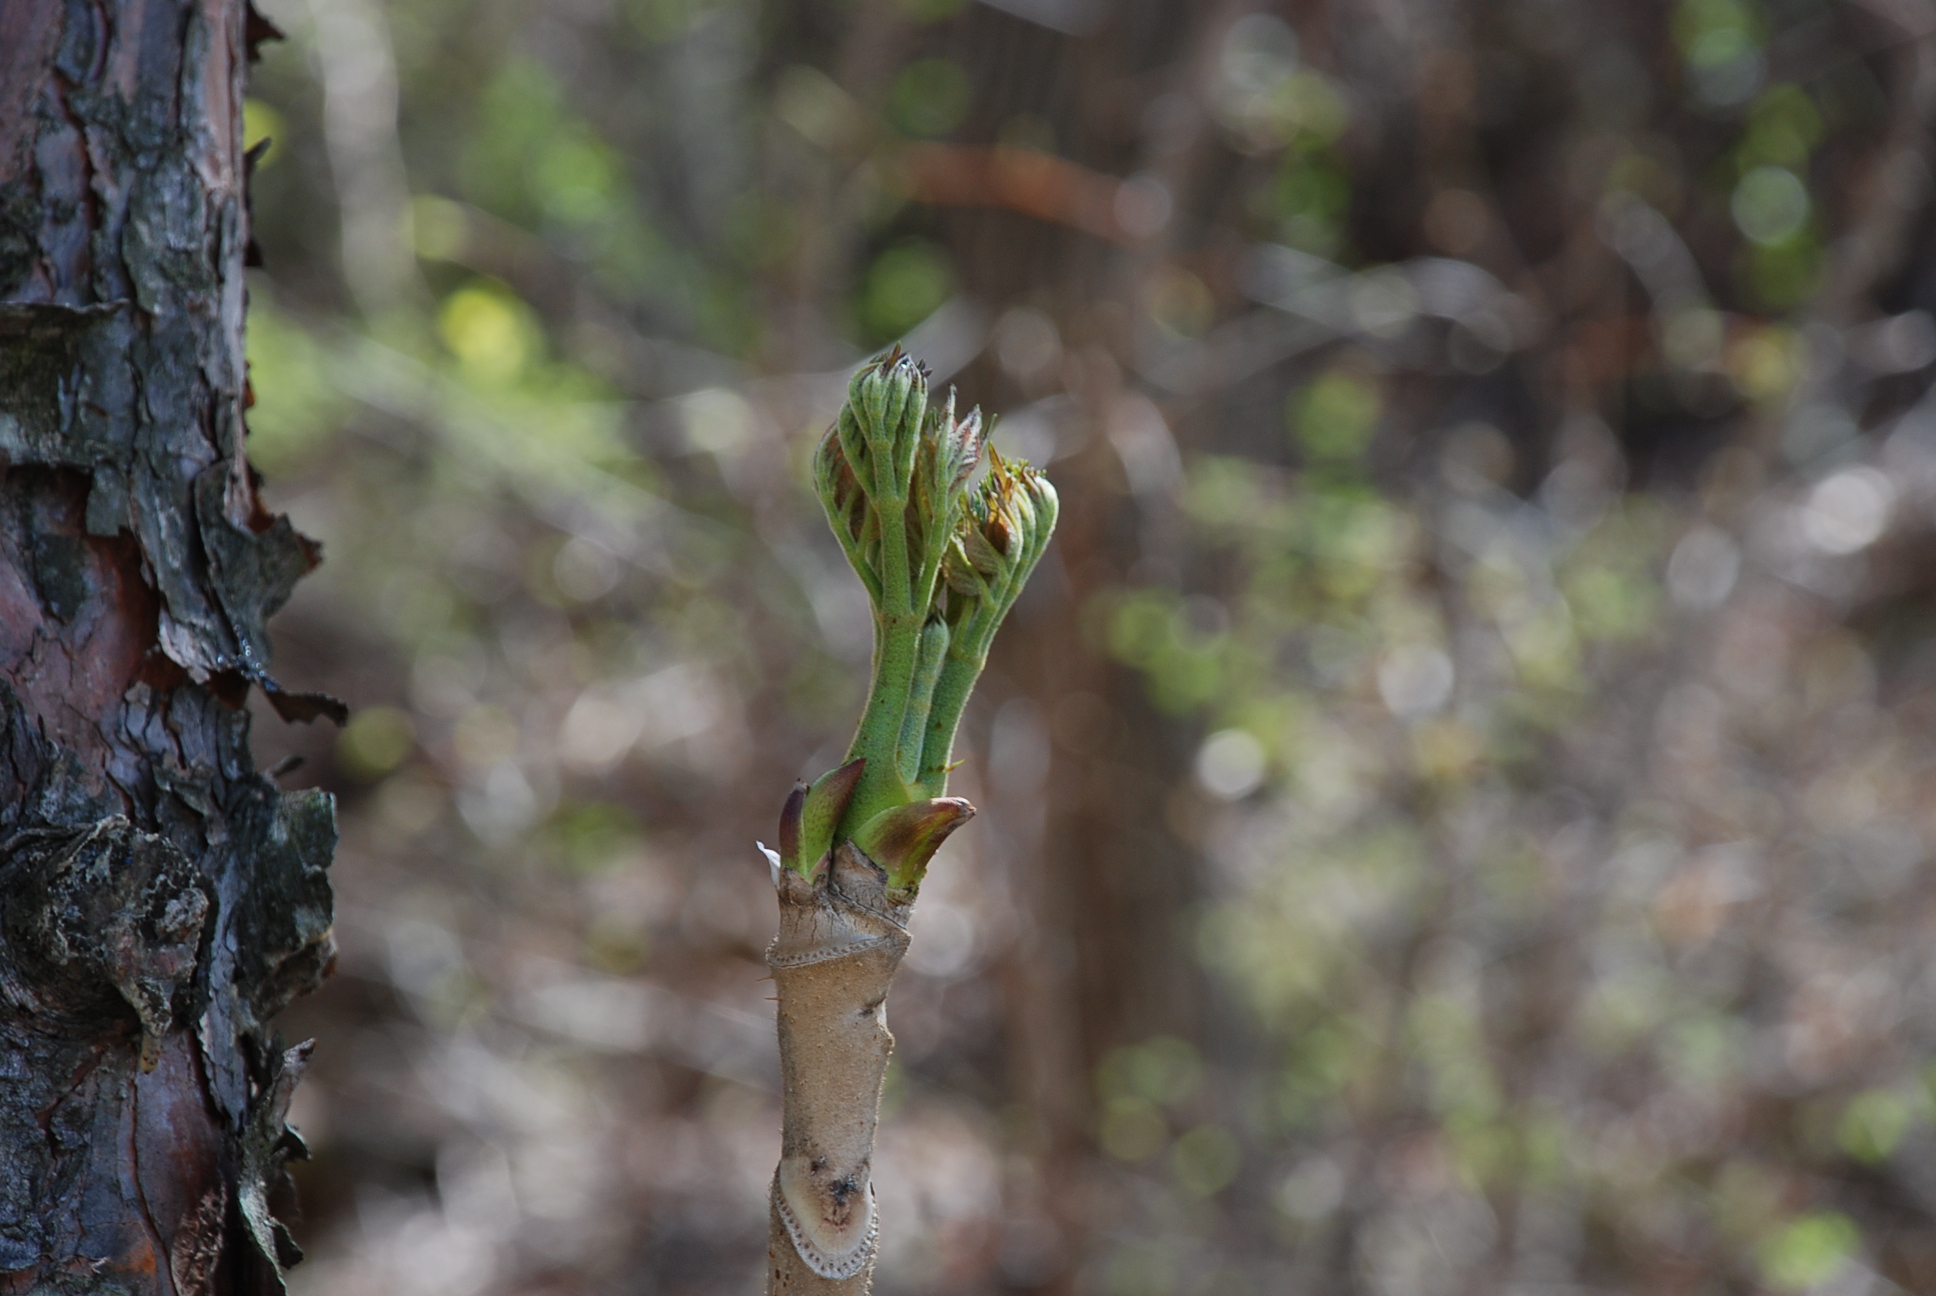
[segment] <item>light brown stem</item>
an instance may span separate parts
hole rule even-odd
[[[886,873],[850,842],[842,842],[809,880],[790,869],[778,869],[779,931],[766,956],[777,989],[779,1046],[783,1087],[783,1146],[771,1193],[768,1293],[862,1294],[870,1291],[878,1228],[871,1168],[883,1079],[893,1044],[883,1011],[890,983],[907,949],[911,904],[889,901]]]

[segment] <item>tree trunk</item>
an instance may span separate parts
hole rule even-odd
[[[250,760],[246,691],[259,685],[288,719],[340,712],[329,700],[283,694],[268,677],[265,621],[318,558],[315,547],[261,507],[243,452],[245,259],[249,246],[241,104],[251,42],[274,32],[240,0],[0,1],[0,714],[0,1292],[277,1293],[297,1252],[270,1210],[286,1158],[302,1148],[283,1120],[304,1049],[283,1050],[265,1023],[329,969],[333,803],[321,792],[280,793]]]

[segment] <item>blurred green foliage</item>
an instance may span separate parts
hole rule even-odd
[[[898,74],[889,91],[889,116],[893,123],[909,136],[918,138],[942,136],[957,128],[971,105],[972,88],[966,75],[958,65],[945,58],[929,58],[912,62]]]
[[[614,1272],[680,1291],[738,1290],[763,1250],[772,1101],[758,960],[772,917],[753,851],[789,781],[834,759],[861,700],[867,616],[806,491],[807,457],[854,363],[911,332],[1058,482],[1069,524],[997,656],[960,748],[984,816],[938,863],[892,1012],[900,1038],[879,1175],[901,1211],[882,1275],[895,1290],[1138,1293],[1929,1290],[1926,888],[1932,686],[1920,647],[1920,403],[1935,351],[1913,63],[1863,17],[1803,0],[1686,0],[1660,8],[1479,0],[1438,18],[1077,3],[410,0],[274,13],[293,39],[265,49],[244,132],[274,139],[254,184],[266,269],[250,280],[251,459],[330,558],[284,619],[282,677],[334,687],[358,707],[345,732],[288,739],[343,801],[343,976],[319,1025],[311,1293],[597,1289]],[[993,146],[1055,160],[972,193],[934,184]],[[384,66],[396,69],[394,121],[350,110],[382,101]]]
[[[876,342],[901,336],[940,306],[953,288],[954,276],[943,250],[923,241],[908,241],[886,248],[873,262],[861,282],[857,312],[866,337]]]

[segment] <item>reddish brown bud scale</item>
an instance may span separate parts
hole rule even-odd
[[[963,798],[944,797],[910,803],[881,812],[855,832],[853,843],[888,874],[889,888],[911,899],[935,853],[947,838],[976,814],[973,806]]]
[[[778,828],[778,843],[780,856],[785,866],[797,869],[801,850],[802,815],[809,789],[805,782],[797,780],[783,807]]]

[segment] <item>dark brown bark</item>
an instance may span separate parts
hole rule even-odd
[[[331,705],[281,694],[268,677],[265,620],[318,557],[315,547],[261,507],[244,455],[243,267],[249,244],[241,108],[249,43],[265,34],[240,0],[0,0],[0,714],[0,1292],[276,1293],[297,1253],[269,1205],[298,1142],[283,1121],[303,1049],[285,1050],[265,1025],[290,998],[318,982],[330,962],[332,802],[320,792],[282,793],[252,766],[244,701],[253,682],[292,717]]]

